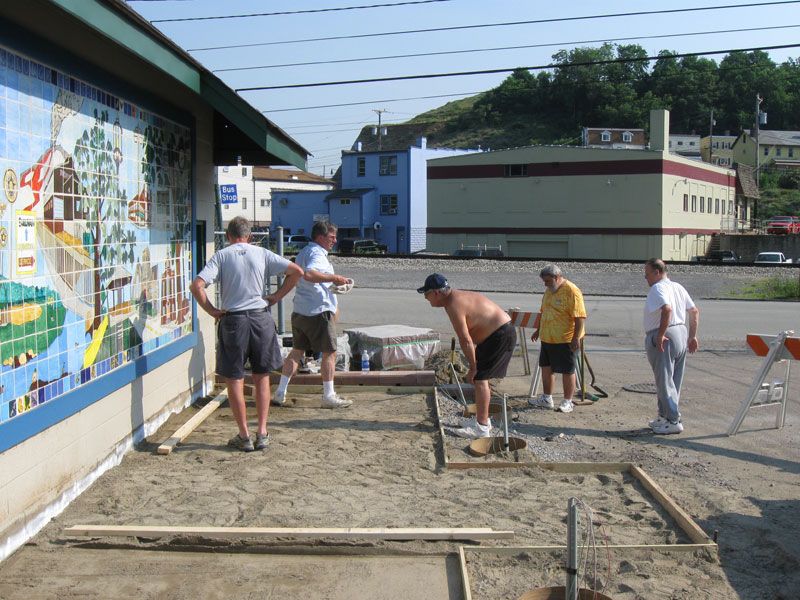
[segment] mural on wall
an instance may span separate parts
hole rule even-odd
[[[191,276],[191,130],[106,91],[0,47],[0,172],[3,176],[0,197],[0,424],[47,402],[69,401],[59,397],[129,362],[192,331],[189,285]]]

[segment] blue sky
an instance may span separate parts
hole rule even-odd
[[[165,34],[210,70],[292,63],[540,44],[555,44],[545,47],[383,60],[216,72],[231,88],[250,87],[503,68],[547,64],[558,49],[600,45],[580,41],[705,32],[730,29],[799,25],[790,28],[618,42],[639,44],[652,55],[662,49],[689,52],[800,43],[800,3],[673,14],[584,20],[288,44],[300,39],[616,13],[716,6],[723,4],[750,4],[742,0],[730,0],[723,3],[706,0],[609,0],[605,2],[578,0],[563,3],[535,0],[451,0],[435,3],[332,12],[200,21],[153,23]],[[338,166],[342,149],[349,149],[362,126],[378,122],[374,109],[386,110],[382,121],[395,124],[456,98],[398,99],[485,91],[499,84],[508,74],[494,74],[365,84],[241,92],[243,97],[310,151],[309,171],[328,175]],[[401,0],[289,0],[265,2],[261,0],[190,0],[128,1],[130,6],[148,20],[304,10],[397,2]],[[769,52],[776,63],[800,55],[800,48]],[[270,46],[198,51],[206,47],[271,42]],[[356,102],[368,104],[327,108],[297,108]]]

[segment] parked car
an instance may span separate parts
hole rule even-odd
[[[739,262],[740,258],[736,253],[730,250],[721,250],[717,251],[711,251],[705,256],[697,256],[693,259],[698,262]]]
[[[792,263],[792,259],[787,259],[782,252],[763,252],[758,254],[754,263],[757,264],[771,264]]]
[[[338,241],[337,251],[341,254],[385,254],[387,250],[387,246],[379,243],[371,239],[347,238],[343,238]]]
[[[800,217],[790,216],[775,216],[768,220],[766,230],[768,234],[800,234]]]

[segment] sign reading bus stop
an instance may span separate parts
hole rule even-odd
[[[236,184],[231,184],[227,185],[219,185],[220,193],[220,204],[234,204],[238,203],[237,190]]]

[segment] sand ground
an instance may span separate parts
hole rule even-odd
[[[592,509],[597,545],[686,543],[689,539],[638,483],[624,474],[557,474],[537,468],[536,461],[629,461],[641,466],[710,534],[718,532],[719,554],[600,549],[586,564],[608,596],[618,599],[797,598],[800,590],[800,452],[797,446],[800,406],[797,381],[791,387],[785,428],[774,431],[775,410],[769,408],[748,417],[739,436],[724,435],[760,362],[743,351],[701,352],[690,358],[682,403],[686,431],[678,436],[656,437],[642,427],[655,411],[655,396],[622,390],[623,386],[652,381],[644,354],[625,344],[589,354],[600,384],[611,396],[567,415],[526,408],[529,381],[517,357],[499,388],[512,406],[511,433],[530,442],[521,456],[532,466],[513,470],[445,470],[431,394],[358,391],[349,410],[319,410],[316,395],[297,396],[296,406],[271,409],[271,445],[265,452],[239,453],[224,446],[235,430],[229,408],[222,407],[169,456],[158,456],[154,449],[199,408],[193,407],[171,418],[159,431],[126,456],[122,464],[107,473],[32,540],[0,565],[0,598],[303,598],[309,600],[367,598],[462,598],[456,542],[312,541],[102,538],[90,540],[66,536],[62,528],[75,524],[188,525],[303,527],[489,527],[516,532],[514,540],[482,541],[480,546],[533,546],[565,543],[567,498],[576,496]],[[508,557],[467,552],[471,592],[475,599],[515,599],[531,588],[564,582],[562,553],[523,552]],[[446,447],[450,460],[470,460],[463,440],[447,435]],[[454,407],[443,402],[444,423],[454,423]]]

